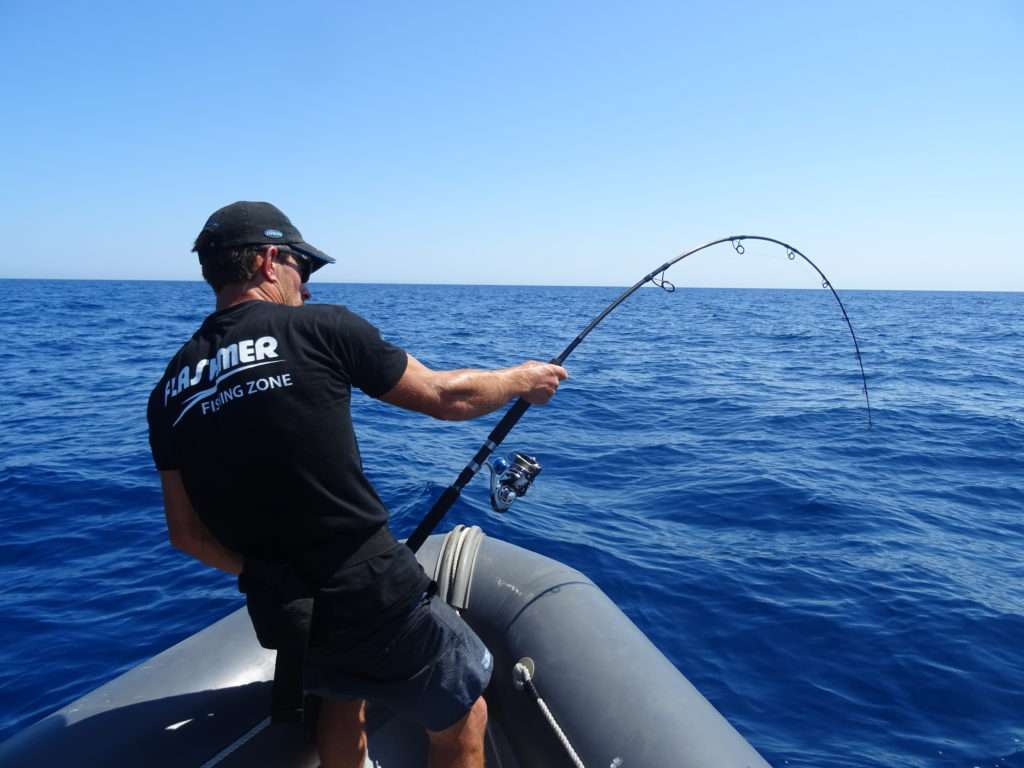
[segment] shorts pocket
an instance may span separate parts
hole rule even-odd
[[[393,683],[411,679],[435,661],[443,646],[445,630],[434,618],[425,601],[421,601],[402,621],[390,622],[352,644],[332,642],[315,649],[315,663],[336,669],[356,679],[381,683]]]

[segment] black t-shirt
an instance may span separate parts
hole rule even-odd
[[[387,524],[388,512],[365,475],[350,415],[351,387],[356,386],[372,397],[382,396],[399,381],[408,363],[405,351],[383,340],[374,326],[343,307],[328,305],[286,306],[264,301],[251,301],[212,313],[172,360],[149,400],[148,415],[152,455],[159,470],[179,470],[195,511],[219,541],[248,558],[289,564],[313,590],[323,590],[349,604],[353,615],[385,609],[423,590],[429,582],[409,549],[396,543],[367,563],[340,568],[361,543]]]

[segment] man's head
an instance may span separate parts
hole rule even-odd
[[[276,265],[294,268],[304,284],[312,272],[336,260],[304,241],[300,232],[281,211],[270,203],[241,201],[224,207],[213,213],[196,239],[192,250],[198,254],[204,278],[218,295],[224,288],[250,286],[254,281],[260,282],[261,272],[276,275]]]

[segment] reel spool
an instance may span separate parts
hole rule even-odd
[[[506,512],[516,499],[525,495],[542,468],[536,458],[521,452],[514,452],[506,458],[496,458],[486,464],[490,474],[490,499],[492,507],[496,512]]]

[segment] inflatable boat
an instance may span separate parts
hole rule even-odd
[[[433,573],[440,595],[459,610],[492,651],[496,668],[486,693],[489,715],[485,757],[489,768],[719,768],[752,768],[769,765],[592,581],[578,571],[535,553],[484,535],[479,528],[457,527],[445,536],[432,536],[416,555],[428,573]],[[124,766],[217,768],[318,766],[317,756],[298,723],[274,723],[269,716],[276,653],[259,647],[244,607],[51,715],[0,745],[0,764],[3,768],[55,766]],[[376,768],[421,768],[426,765],[426,739],[421,730],[388,712],[369,707],[369,764]]]

